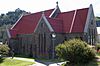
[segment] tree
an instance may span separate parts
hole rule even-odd
[[[10,47],[9,49],[8,45],[4,44],[0,44],[0,55],[3,56],[7,55],[9,53]]]
[[[9,24],[13,24],[20,18],[23,13],[27,13],[27,12],[18,8],[14,11],[9,11],[9,12],[5,14],[1,14],[0,17],[0,26],[4,25],[4,24],[8,25]]]
[[[5,56],[9,53],[10,47],[9,49],[8,45],[4,44],[0,44],[0,63],[2,63],[4,59],[3,56]]]
[[[100,21],[100,17],[97,16],[96,19],[96,21]]]
[[[7,29],[11,28],[12,25],[15,24],[16,21],[20,18],[22,14],[26,14],[27,12],[18,8],[14,11],[9,11],[8,13],[4,14],[2,13],[0,16],[0,41],[2,41],[2,42],[6,40],[2,38],[8,37],[7,36],[7,31],[6,33]]]
[[[56,46],[56,49],[55,49],[57,53],[57,54],[59,57],[60,58],[64,59],[65,61],[69,61],[69,63],[73,65],[81,63],[87,63],[95,58],[95,53],[93,49],[89,47],[87,43],[81,40],[77,39],[71,39],[73,40],[66,41],[62,44],[58,44],[60,45]]]

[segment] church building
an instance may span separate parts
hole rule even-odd
[[[96,25],[94,13],[92,5],[86,8],[78,9],[66,12],[61,12],[60,7],[59,9],[58,2],[56,6],[54,9],[51,9],[39,12],[23,15],[22,15],[16,23],[7,31],[9,39],[8,40],[8,44],[12,50],[13,49],[16,54],[21,54],[27,56],[35,57],[40,58],[53,58],[55,57],[55,53],[54,49],[58,44],[62,43],[66,40],[72,39],[75,38],[79,38],[84,41],[85,41],[91,45],[94,45],[96,41],[96,36],[97,34],[96,29]]]

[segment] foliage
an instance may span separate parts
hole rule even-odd
[[[28,66],[34,64],[34,62],[31,62],[19,60],[7,58],[5,58],[1,64],[0,62],[0,66]]]
[[[100,17],[96,17],[96,21],[100,21]]]
[[[0,56],[0,63],[2,63],[4,59],[5,58],[1,58]]]
[[[71,65],[74,66],[99,66],[100,65],[100,61],[93,61],[87,64],[81,64]],[[64,63],[60,66],[62,66],[71,66],[67,64],[67,65],[65,64],[67,63]]]
[[[1,14],[0,17],[0,26],[4,25],[4,24],[8,25],[6,24],[14,24],[19,18],[23,13],[28,13],[26,11],[22,10],[21,11],[18,7],[15,11],[9,11],[9,12],[5,14]]]
[[[83,63],[87,63],[92,60],[94,59],[95,55],[95,54],[94,50],[87,45],[87,43],[78,39],[71,39],[73,40],[66,41],[62,44],[60,44],[56,47],[55,51],[56,49],[57,54],[59,57],[60,58],[64,59],[65,61],[69,61],[69,63],[76,64]]]
[[[6,33],[7,27],[8,29],[14,24],[15,24],[16,21],[20,18],[22,14],[26,14],[27,12],[18,8],[14,11],[9,11],[8,13],[4,14],[2,13],[0,16],[0,41],[5,42],[6,41],[7,33],[6,35],[7,31]]]
[[[97,51],[100,50],[100,44],[96,44],[96,47]]]
[[[0,44],[0,55],[7,55],[9,53],[10,47],[9,49],[8,45],[4,44]]]

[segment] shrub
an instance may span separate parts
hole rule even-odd
[[[56,46],[56,49],[55,49],[57,53],[57,54],[59,57],[60,58],[65,59],[63,60],[68,61],[73,64],[86,63],[87,63],[95,58],[95,53],[93,49],[89,47],[87,43],[78,39],[71,39],[73,40],[66,41],[62,44],[58,44],[60,45]]]
[[[3,54],[3,56],[8,54],[10,49],[9,49],[8,45],[4,44],[0,44],[0,55],[2,56]]]
[[[100,44],[96,44],[96,50],[99,51],[100,49]]]

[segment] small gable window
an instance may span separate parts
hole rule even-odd
[[[91,21],[91,25],[93,25],[93,18]]]
[[[44,24],[42,22],[41,25],[42,29],[44,26]]]

